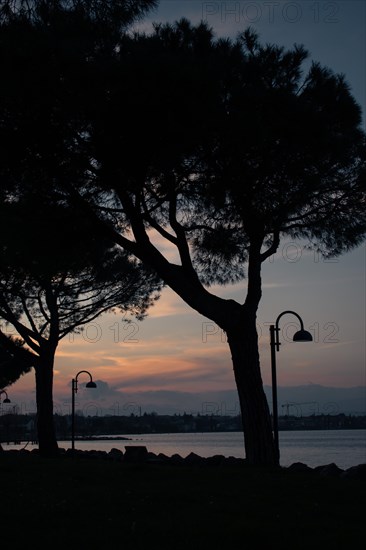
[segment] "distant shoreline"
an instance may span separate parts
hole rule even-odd
[[[207,434],[230,433],[243,433],[242,430],[224,430],[204,431],[206,430],[186,431],[137,431],[130,435],[134,437],[123,436],[110,434],[101,435],[79,436],[74,437],[75,441],[134,441],[135,437],[136,436],[159,435],[176,435],[181,434],[185,435],[194,434]],[[330,431],[361,431],[366,429],[365,427],[334,427],[326,428],[310,427],[282,428],[280,427],[279,432],[294,432],[292,431],[303,432]],[[11,436],[7,438],[2,437],[0,440],[0,444],[8,445],[15,444],[19,445],[24,444],[38,444],[37,438],[29,438],[19,437],[15,438]],[[71,437],[58,437],[57,439],[58,443],[71,441]]]
[[[129,437],[115,435],[117,436],[109,435],[103,435],[99,436],[98,435],[94,436],[77,436],[73,439],[76,441],[131,441],[134,439]],[[58,443],[59,442],[66,441],[71,441],[71,438],[67,437],[69,438],[57,438]]]
[[[148,431],[138,432],[129,435],[166,435],[189,434],[231,433],[241,431],[239,430],[217,430],[213,431],[179,431],[181,432],[173,431]],[[327,428],[307,427],[302,428],[280,428],[279,432],[298,431],[331,431],[348,430],[346,431],[355,430],[364,430],[364,427],[344,427],[340,428],[336,427]],[[75,437],[75,440],[82,441],[92,441],[125,440],[130,441],[135,439],[131,437],[114,435],[96,435],[94,436],[81,436]],[[66,439],[60,439],[63,441]]]

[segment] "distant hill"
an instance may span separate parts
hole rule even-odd
[[[279,387],[278,392],[279,414],[287,414],[287,408],[292,415],[327,414],[337,414],[342,413],[347,414],[362,415],[366,414],[366,387],[358,387],[342,388],[328,387],[312,384],[307,385],[288,387]],[[266,385],[265,389],[268,400],[271,402],[271,387]]]
[[[113,392],[114,404],[112,414],[135,414],[155,412],[159,414],[203,414],[226,415],[234,416],[240,413],[238,397],[236,390],[231,390],[212,392],[196,392],[194,393],[164,390],[131,393],[123,392]],[[278,414],[290,414],[296,416],[307,416],[313,414],[339,414],[366,415],[366,387],[336,388],[311,384],[299,386],[278,387]],[[272,402],[272,393],[271,386],[265,386],[265,392],[271,408]],[[103,405],[104,415],[107,411],[108,389],[104,394]]]
[[[89,392],[80,392],[77,397],[77,410],[81,410],[86,415],[127,415],[132,414],[139,415],[154,412],[160,415],[189,414],[236,416],[240,414],[239,400],[236,390],[200,392],[186,392],[166,390],[131,392],[121,391],[120,387],[116,388],[103,381],[96,380],[98,386],[91,396]],[[341,414],[362,416],[366,414],[366,386],[340,388],[312,384],[298,386],[278,387],[278,409],[279,415],[305,416],[327,414],[333,415]],[[24,395],[16,396],[16,384],[10,398],[13,404],[22,403],[22,412],[35,412],[35,402],[25,403]],[[66,414],[70,412],[70,398],[69,393],[55,400],[55,411],[59,414]],[[271,386],[264,386],[270,408],[272,405],[272,393]]]
[[[287,408],[291,414],[296,416],[314,414],[343,414],[366,415],[366,387],[339,388],[310,384],[300,386],[278,387],[278,402],[279,414],[287,414]],[[171,414],[175,412],[209,413],[225,415],[225,414],[234,415],[239,413],[239,404],[236,390],[229,391],[197,393],[171,392],[149,392],[139,395],[139,402],[146,402],[145,407],[142,403],[142,408],[148,411],[155,410],[160,414]],[[265,391],[270,407],[272,403],[272,391],[271,386],[265,386]]]

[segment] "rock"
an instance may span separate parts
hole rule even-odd
[[[105,459],[108,457],[108,453],[106,451],[94,450],[89,450],[87,451],[83,451],[81,452],[85,454],[83,456],[90,459],[96,459],[100,458],[101,459]]]
[[[192,452],[184,459],[185,461],[185,463],[187,463],[191,465],[200,465],[204,463],[205,459],[193,452]]]
[[[321,477],[330,477],[335,478],[340,477],[340,476],[343,472],[344,471],[335,464],[336,463],[330,463],[330,464],[322,466],[317,467],[313,470]]]
[[[184,458],[178,454],[176,453],[172,455],[170,459],[170,462],[177,465],[180,465],[184,463]]]
[[[153,463],[157,463],[161,462],[161,461],[155,453],[149,451],[148,454],[147,458],[148,462]]]
[[[162,462],[168,462],[170,461],[170,457],[169,457],[163,453],[159,453],[157,456],[158,460]]]
[[[222,455],[215,455],[208,457],[206,460],[207,465],[212,466],[220,466],[226,463],[226,457]]]
[[[223,464],[225,466],[241,466],[245,465],[245,459],[231,456],[230,456],[226,458]]]
[[[143,462],[147,461],[148,456],[148,452],[146,446],[140,446],[138,445],[134,446],[130,445],[132,446],[125,446],[125,450],[124,459],[125,462]]]
[[[341,479],[354,480],[366,480],[366,462],[365,464],[361,464],[347,469],[340,475]]]
[[[124,456],[122,451],[121,450],[116,448],[113,448],[109,451],[108,456],[109,458],[116,461],[122,461],[123,457]]]
[[[308,473],[313,472],[312,468],[305,464],[300,462],[297,462],[290,465],[290,466],[286,468],[287,471],[297,473]]]

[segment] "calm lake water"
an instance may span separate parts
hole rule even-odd
[[[302,462],[312,467],[333,463],[344,469],[366,462],[366,430],[319,430],[315,431],[284,431],[279,433],[281,461],[281,466],[288,466],[295,462]],[[124,452],[127,445],[145,445],[149,451],[156,454],[161,453],[170,456],[176,453],[185,458],[191,451],[202,457],[208,457],[216,454],[244,458],[243,436],[242,432],[227,432],[223,433],[209,433],[145,434],[128,435],[129,440],[75,441],[76,449],[87,450],[94,449],[108,451],[112,448],[117,448]],[[59,446],[63,448],[70,448],[70,442],[60,441]],[[3,445],[4,450],[22,447],[11,445]],[[27,449],[33,448],[28,444]]]

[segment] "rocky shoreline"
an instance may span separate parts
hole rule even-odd
[[[129,464],[140,464],[205,467],[238,467],[251,468],[244,459],[231,456],[215,455],[208,457],[202,457],[192,452],[185,457],[175,454],[168,456],[162,453],[156,454],[148,451],[145,446],[125,446],[125,452],[113,447],[110,451],[92,450],[82,450],[60,449],[60,457],[111,461]],[[338,478],[344,480],[366,480],[366,463],[361,464],[345,469],[339,468],[335,463],[327,464],[315,467],[311,467],[301,462],[297,462],[286,467],[280,466],[274,469],[283,472],[313,475],[323,478]],[[38,449],[29,450],[23,449],[21,450],[10,450],[4,451],[4,454],[39,454]]]

